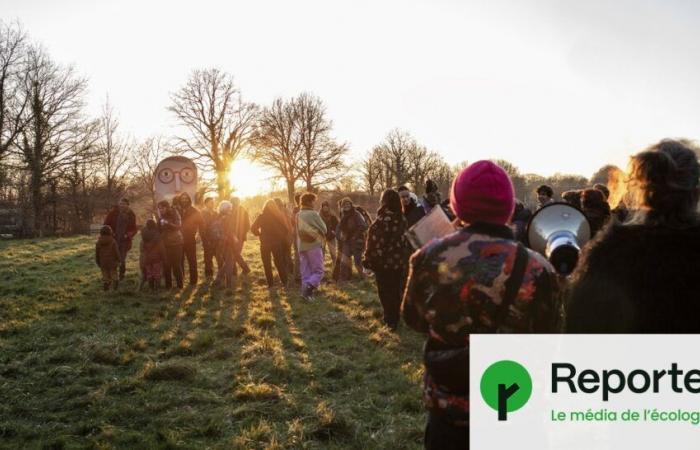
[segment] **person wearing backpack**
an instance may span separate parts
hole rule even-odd
[[[424,401],[429,412],[424,438],[425,448],[445,450],[469,448],[469,334],[475,333],[544,333],[556,331],[557,319],[554,290],[554,269],[544,257],[526,248],[515,240],[512,230],[507,226],[514,210],[514,188],[506,172],[491,161],[479,161],[462,170],[453,181],[450,198],[452,209],[465,227],[444,237],[435,239],[411,256],[409,278],[403,301],[403,318],[408,326],[427,335],[424,350]]]

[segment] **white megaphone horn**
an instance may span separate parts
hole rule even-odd
[[[573,271],[577,264],[581,248],[591,239],[591,226],[582,211],[566,203],[552,203],[538,210],[530,219],[527,229],[527,243],[530,248],[545,256],[559,274],[568,275]]]

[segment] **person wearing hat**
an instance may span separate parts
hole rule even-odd
[[[409,327],[428,335],[424,351],[424,399],[429,413],[425,434],[425,448],[430,449],[463,449],[469,446],[469,334],[474,333],[504,333],[555,332],[557,316],[554,299],[554,270],[545,258],[515,241],[509,223],[515,207],[514,190],[510,179],[502,168],[490,161],[478,161],[464,169],[454,179],[450,192],[451,208],[465,227],[446,236],[434,239],[411,257],[409,278],[403,301],[403,319]]]

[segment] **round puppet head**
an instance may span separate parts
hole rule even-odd
[[[154,189],[156,202],[163,200],[171,201],[177,196],[183,193],[187,193],[191,199],[194,199],[197,191],[197,182],[198,178],[197,167],[190,159],[180,156],[173,156],[164,159],[157,165],[154,180]]]

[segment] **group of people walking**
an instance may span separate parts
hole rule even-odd
[[[210,198],[201,213],[183,198],[176,205],[158,204],[158,220],[149,220],[142,231],[142,262],[145,279],[152,283],[160,276],[157,262],[162,262],[167,287],[173,274],[181,287],[183,261],[189,261],[190,283],[196,283],[196,259],[193,254],[195,230],[199,230],[205,253],[205,273],[211,277],[211,254],[219,262],[217,280],[227,284],[236,273],[237,264],[246,272],[250,270],[241,257],[241,247],[248,230],[260,237],[260,249],[267,285],[274,285],[272,261],[284,286],[299,274],[302,297],[312,299],[324,276],[324,253],[330,254],[333,262],[332,278],[338,282],[350,277],[354,267],[361,278],[373,273],[387,326],[395,331],[401,319],[410,327],[426,335],[424,397],[429,413],[425,434],[426,449],[465,449],[469,441],[469,334],[474,333],[556,333],[560,332],[635,333],[700,333],[699,278],[694,272],[700,261],[700,220],[697,213],[700,196],[700,166],[694,145],[686,140],[663,140],[631,158],[627,199],[635,204],[610,210],[606,186],[563,193],[563,200],[581,209],[590,221],[595,238],[584,247],[577,268],[566,281],[557,275],[545,257],[527,248],[520,239],[529,211],[515,199],[513,185],[505,170],[490,161],[477,161],[459,172],[452,184],[447,202],[431,187],[421,202],[406,186],[383,191],[375,220],[348,198],[339,201],[339,218],[325,201],[317,212],[315,193],[297,195],[295,209],[289,212],[278,198],[266,202],[262,212],[249,228],[246,210],[234,202],[222,201],[215,212]],[[124,274],[124,259],[136,231],[135,220],[125,201],[121,202],[109,216],[97,245],[97,258],[106,284]],[[455,219],[456,232],[434,239],[414,252],[406,238],[406,231],[436,206]],[[550,186],[540,186],[537,191],[540,208],[552,203],[554,193]]]

